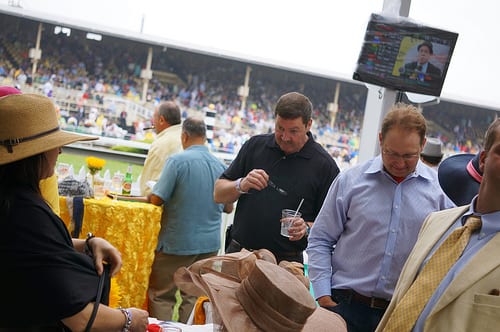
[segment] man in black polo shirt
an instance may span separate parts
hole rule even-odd
[[[249,139],[243,146],[234,161],[215,183],[214,195],[216,203],[230,203],[238,200],[231,235],[232,240],[226,249],[227,253],[238,251],[244,248],[251,250],[264,248],[272,251],[278,261],[285,260],[303,262],[303,251],[306,247],[308,231],[320,209],[331,183],[339,173],[339,169],[332,157],[314,140],[310,131],[312,123],[312,104],[306,96],[296,92],[291,92],[280,97],[275,108],[275,132],[271,134],[257,135]],[[296,209],[303,198],[304,200],[300,210],[302,216],[290,229],[290,238],[280,235],[281,209]]]

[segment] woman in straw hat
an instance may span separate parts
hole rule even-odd
[[[56,161],[62,146],[74,142],[96,138],[60,131],[54,106],[49,98],[33,94],[12,94],[0,98],[0,226],[2,231],[0,237],[0,258],[3,270],[3,281],[0,286],[4,308],[0,317],[0,331],[84,331],[92,322],[93,310],[98,307],[91,330],[110,331],[146,331],[148,320],[148,312],[136,308],[114,309],[104,305],[95,305],[99,289],[104,289],[103,303],[107,302],[107,287],[109,291],[109,279],[104,283],[104,287],[98,287],[107,262],[114,276],[122,265],[120,252],[104,239],[90,236],[87,240],[72,239],[61,219],[51,210],[40,194],[39,181],[53,174]]]
[[[47,178],[41,180],[39,185],[40,189],[42,195],[45,200],[57,215],[60,215],[59,197],[58,190],[58,179],[56,174],[54,172],[54,175]],[[21,94],[22,92],[18,89],[14,87],[6,86],[0,86],[0,97],[2,97],[13,94]]]

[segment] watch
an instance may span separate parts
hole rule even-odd
[[[240,186],[241,182],[243,178],[240,178],[236,180],[236,184],[235,185],[236,190],[241,194],[247,194],[247,192],[243,191]]]
[[[90,248],[89,241],[95,237],[95,236],[92,232],[88,232],[87,235],[85,242],[84,253],[90,256],[94,255],[91,247]]]
[[[309,236],[311,228],[307,223],[305,223],[306,225],[306,236]]]

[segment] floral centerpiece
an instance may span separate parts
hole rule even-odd
[[[104,159],[99,158],[91,156],[89,157],[87,157],[86,160],[87,166],[91,175],[93,175],[93,176],[103,168],[106,162]]]
[[[95,196],[96,194],[96,174],[103,168],[106,163],[107,162],[103,159],[91,156],[90,156],[86,158],[86,160],[87,166],[91,175],[91,182],[92,180],[91,186]]]

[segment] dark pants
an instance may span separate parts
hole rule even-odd
[[[347,324],[348,332],[373,332],[376,328],[385,312],[385,309],[373,308],[366,304],[354,301],[332,290],[332,298],[339,305],[332,307],[326,307],[326,309],[337,313],[343,317]]]
[[[290,252],[280,253],[272,252],[275,256],[278,263],[283,260],[289,261],[293,261],[298,262],[303,264],[303,253],[301,252]],[[230,253],[237,252],[241,251],[244,247],[241,246],[240,243],[233,239],[229,242],[229,244],[225,250],[225,253]],[[250,251],[254,250],[249,248],[248,248],[244,248]]]

